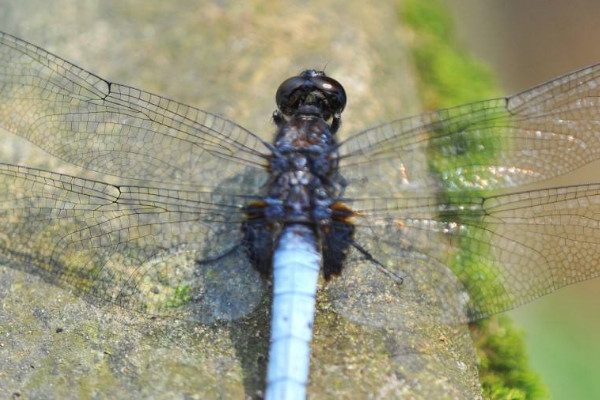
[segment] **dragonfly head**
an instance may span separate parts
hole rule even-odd
[[[315,114],[326,120],[333,118],[339,118],[346,104],[346,94],[342,85],[334,79],[325,75],[324,71],[310,70],[305,70],[297,76],[285,80],[279,87],[276,94],[276,103],[278,108],[282,115],[288,118],[295,115],[306,114]]]

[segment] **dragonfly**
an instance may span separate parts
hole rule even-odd
[[[135,88],[111,82],[19,38],[0,33],[0,127],[22,137],[59,159],[107,178],[103,180],[0,162],[0,264],[27,271],[96,304],[110,304],[150,316],[182,319],[205,324],[242,318],[254,310],[268,289],[265,281],[273,280],[272,325],[266,388],[266,399],[305,399],[315,301],[318,279],[339,315],[361,324],[408,330],[435,324],[463,324],[511,309],[569,284],[597,277],[600,272],[600,183],[533,189],[528,185],[562,175],[600,158],[599,65],[579,70],[513,96],[488,100],[399,119],[338,139],[346,96],[343,85],[323,72],[310,69],[284,81],[276,92],[275,137],[271,143],[226,118]]]

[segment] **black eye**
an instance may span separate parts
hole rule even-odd
[[[297,76],[298,77],[293,77],[286,80],[280,85],[276,93],[276,101],[277,107],[281,110],[284,115],[290,115],[291,113],[290,108],[296,108],[292,106],[298,101],[299,95],[304,93],[306,90],[299,90],[311,85],[310,81],[303,77]]]
[[[341,113],[346,105],[346,95],[345,91],[343,87],[339,82],[332,78],[323,75],[321,76],[312,77],[312,81],[316,87],[324,93],[327,99],[331,109],[332,113]]]
[[[346,103],[346,97],[345,90],[339,82],[332,78],[328,77],[322,71],[308,70],[303,72],[298,76],[287,79],[280,86],[276,94],[276,103],[280,111],[285,115],[291,115],[303,105],[309,104],[318,107],[326,118],[342,112]]]

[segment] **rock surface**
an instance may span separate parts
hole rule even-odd
[[[109,1],[103,2],[64,0],[49,5],[45,2],[29,0],[18,2],[0,1],[2,30],[32,42],[102,77],[160,94],[223,115],[268,139],[274,130],[269,118],[274,108],[273,94],[281,80],[306,68],[322,68],[345,85],[349,99],[342,135],[418,111],[404,37],[394,5],[351,3],[336,0],[280,3],[259,0],[250,2],[213,2]],[[169,320],[148,319],[113,307],[98,308],[32,275],[0,266],[0,396],[24,399],[113,399],[117,398],[218,399],[262,398],[267,359],[269,298],[245,320],[208,326]],[[336,315],[325,296],[320,296],[312,354],[309,399],[401,398],[406,399],[471,399],[480,397],[475,360],[468,329],[436,327],[408,333],[353,324]],[[74,170],[2,132],[4,160],[69,172]]]

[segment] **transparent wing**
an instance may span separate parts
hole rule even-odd
[[[391,122],[359,133],[346,140],[340,147],[341,159],[340,170],[350,183],[348,197],[359,196],[367,186],[376,189],[380,195],[391,195],[402,186],[410,186],[412,190],[426,190],[434,185],[441,185],[447,190],[493,189],[514,186],[550,178],[573,170],[600,157],[600,65],[595,65],[569,74],[513,96],[458,106]],[[395,173],[395,180],[390,178],[390,173]]]
[[[342,312],[362,322],[379,325],[418,327],[428,323],[472,321],[504,311],[530,301],[566,285],[600,276],[600,183],[521,192],[487,197],[457,196],[443,205],[437,197],[415,195],[395,198],[357,200],[351,204],[358,212],[357,241],[389,270],[404,277],[403,283],[399,284],[356,254],[341,278],[330,282],[330,295]]]
[[[216,115],[134,88],[109,82],[29,43],[0,32],[0,95],[3,99],[0,105],[0,126],[27,139],[48,152],[70,163],[106,174],[139,180],[168,182],[175,179],[182,184],[201,184],[206,185],[235,176],[248,166],[262,169],[267,164],[266,157],[270,153],[262,140],[248,131],[232,122]]]
[[[116,304],[127,309],[155,316],[170,316],[202,322],[240,318],[252,310],[261,299],[264,285],[241,248],[231,250],[241,239],[240,225],[243,218],[241,209],[247,198],[221,195],[218,191],[187,191],[174,186],[163,185],[159,187],[118,186],[40,170],[0,163],[0,262],[40,276],[46,281],[66,288],[78,295],[102,302]]]

